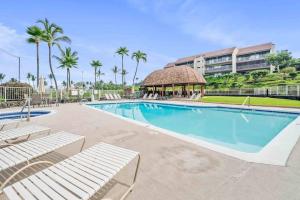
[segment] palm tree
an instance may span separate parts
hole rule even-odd
[[[28,43],[34,43],[36,46],[36,51],[37,67],[37,71],[36,75],[37,79],[37,88],[39,85],[39,46],[40,42],[44,36],[44,31],[38,27],[36,26],[30,26],[29,28],[28,26],[26,31],[29,36],[30,36],[27,40]]]
[[[142,52],[139,50],[133,53],[131,58],[136,60],[136,64],[137,62],[136,67],[132,83],[132,92],[134,92],[134,84],[138,68],[140,61],[141,59],[144,63],[145,62],[147,61],[147,57],[146,53]]]
[[[119,68],[116,66],[115,65],[112,69],[112,71],[114,74],[115,83],[117,86],[117,77],[116,79],[118,72],[119,74]]]
[[[0,73],[0,82],[2,85],[2,82],[4,79],[6,75],[2,73]]]
[[[53,88],[52,79],[53,79],[53,75],[51,74],[49,74],[48,77],[50,80],[50,87]]]
[[[97,78],[98,76],[99,81],[101,81],[101,76],[106,74],[102,72],[100,68],[99,67],[97,74]]]
[[[30,83],[32,75],[31,73],[27,73],[27,76],[26,77],[28,81],[28,84],[31,85]]]
[[[34,89],[35,87],[35,83],[34,83],[36,79],[37,78],[33,75],[31,75],[31,79],[33,87]]]
[[[124,81],[124,86],[126,83],[126,79],[125,79],[127,74],[129,73],[125,70],[127,69],[123,69],[121,73],[121,75],[125,78],[123,79]]]
[[[122,60],[122,66],[121,70],[123,73],[124,68],[124,61],[123,63],[124,59],[124,56],[128,56],[128,54],[129,50],[125,47],[120,47],[116,52],[117,54],[121,56]],[[121,75],[122,73],[122,85],[124,89],[124,87],[125,77],[122,72]]]
[[[56,55],[52,56],[58,61],[60,65],[58,68],[66,69],[67,71],[67,79],[66,84],[67,82],[67,90],[70,88],[71,84],[70,74],[70,70],[73,68],[77,68],[78,60],[78,54],[75,50],[73,53],[70,47],[69,47],[64,50],[66,51],[61,51],[61,57],[55,56]]]
[[[58,87],[56,79],[53,71],[52,64],[52,46],[56,45],[59,49],[61,49],[60,44],[61,41],[70,43],[71,41],[69,38],[69,37],[62,35],[63,33],[63,29],[59,26],[53,23],[50,23],[46,17],[44,20],[38,20],[37,23],[41,23],[44,27],[44,31],[45,33],[42,39],[42,40],[46,42],[48,46],[48,53],[49,65],[51,73],[52,74],[55,85],[56,91],[56,102],[58,99]]]
[[[62,84],[65,88],[67,85],[66,81],[63,81]]]
[[[94,89],[96,87],[96,83],[97,71],[98,67],[101,67],[102,65],[102,63],[98,60],[91,60],[93,61],[89,64],[94,68],[94,78],[95,76],[94,83]]]

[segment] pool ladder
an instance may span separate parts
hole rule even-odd
[[[250,96],[247,96],[243,102],[242,104],[244,107],[247,102],[248,102],[248,108],[250,105]]]
[[[27,105],[28,109],[27,116],[27,121],[30,121],[30,112],[31,114],[30,107],[30,97],[25,96],[27,97],[25,97],[25,102],[20,112],[20,114],[21,112],[20,117],[22,121],[23,117],[22,113],[26,107]]]

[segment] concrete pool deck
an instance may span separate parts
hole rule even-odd
[[[300,144],[298,140],[291,154],[285,167],[251,163],[247,162],[218,153],[188,142],[140,126],[114,117],[78,104],[65,104],[51,109],[57,110],[55,114],[36,118],[32,118],[30,123],[38,124],[50,127],[55,131],[63,130],[86,136],[87,139],[85,148],[102,141],[137,151],[141,153],[142,159],[137,181],[136,185],[132,193],[127,198],[131,200],[164,199],[187,199],[191,200],[208,199],[247,199],[251,200],[258,199],[300,199]],[[61,153],[67,154],[74,150],[76,154],[77,150],[70,148]]]

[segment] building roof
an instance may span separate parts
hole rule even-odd
[[[175,65],[175,63],[173,62],[169,63],[167,63],[164,68],[174,67]]]
[[[173,85],[186,84],[204,84],[207,82],[206,81],[202,75],[192,68],[187,66],[177,66],[175,67],[170,67],[154,71],[145,78],[142,85],[145,86],[155,86],[170,85],[175,84]]]
[[[200,55],[195,55],[193,56],[185,57],[177,59],[175,63],[176,64],[184,63],[189,62],[195,61],[193,60],[198,56]]]
[[[230,47],[232,48],[227,48],[219,50],[208,52],[203,53],[204,57],[207,58],[221,56],[226,55],[234,53],[232,52],[237,48],[235,47]]]
[[[272,43],[267,43],[258,45],[252,46],[250,46],[242,48],[239,48],[238,51],[237,55],[243,55],[251,53],[264,51],[271,50],[274,44]]]

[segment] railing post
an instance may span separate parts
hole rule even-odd
[[[300,96],[299,93],[300,95],[300,90],[299,92],[300,88],[298,84],[297,87],[297,96]]]
[[[288,86],[286,84],[286,96],[288,96]]]
[[[6,94],[7,96],[6,91],[6,87],[4,87],[4,101],[5,103],[7,101],[7,97]]]

